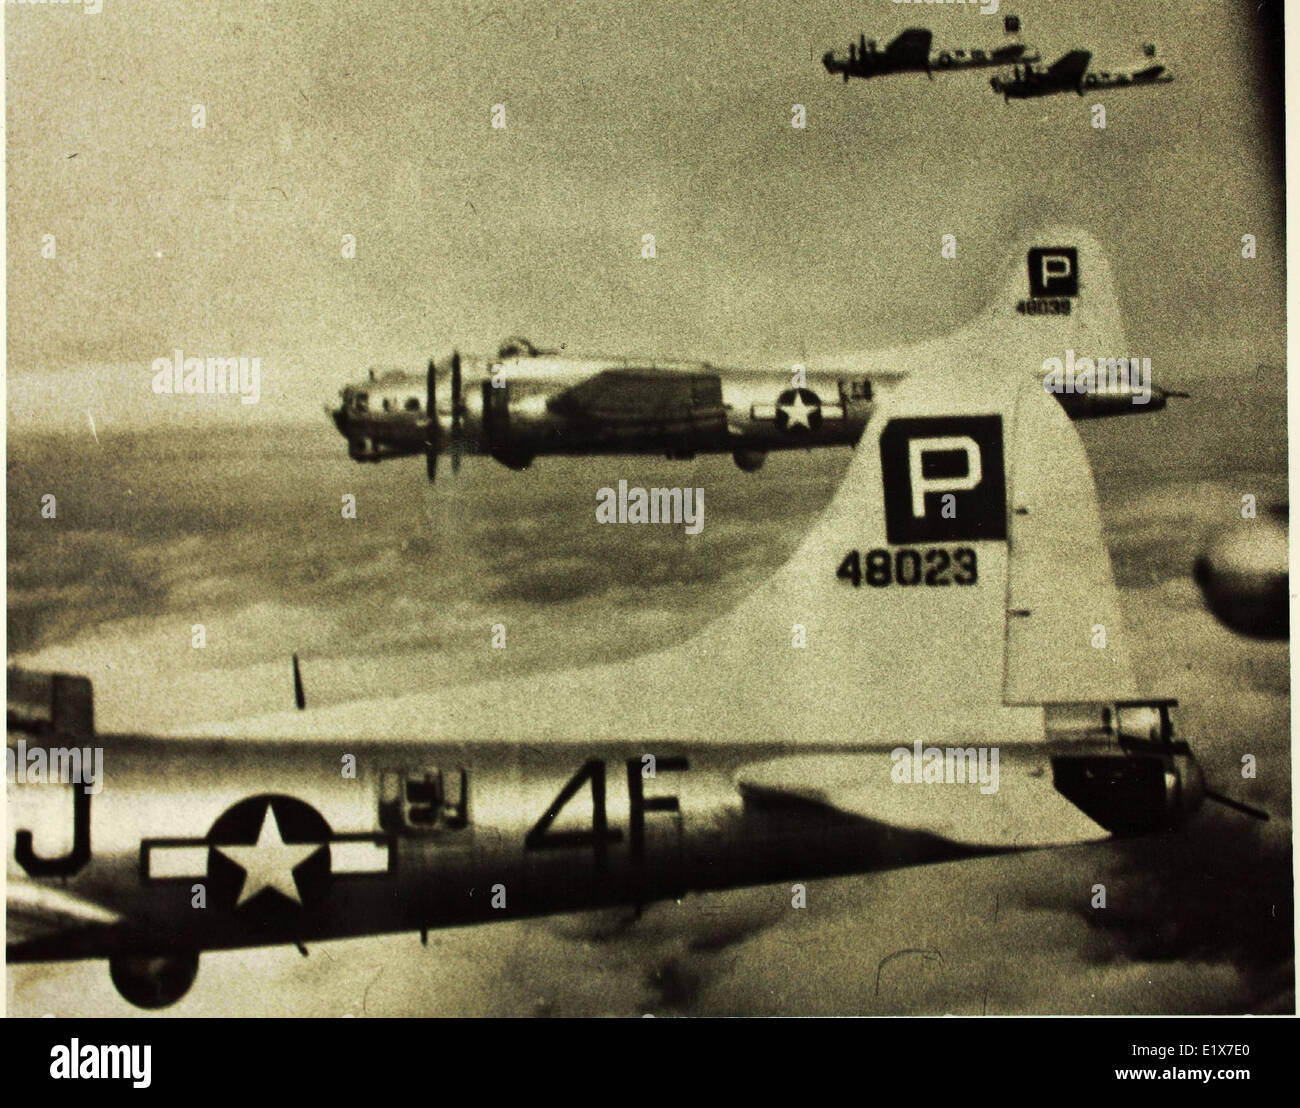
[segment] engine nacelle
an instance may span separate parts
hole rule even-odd
[[[1223,624],[1239,634],[1262,639],[1281,639],[1289,637],[1289,610],[1288,541],[1286,516],[1281,509],[1272,509],[1251,520],[1243,521],[1211,541],[1196,559],[1194,575],[1209,609]]]
[[[175,1003],[189,990],[197,975],[199,960],[197,952],[161,955],[144,955],[122,954],[111,957],[109,961],[110,976],[115,986],[124,999],[138,1007],[148,1009],[160,1009]]]

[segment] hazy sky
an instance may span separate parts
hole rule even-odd
[[[373,361],[420,366],[428,353],[490,349],[509,332],[576,349],[691,355],[726,363],[789,360],[896,343],[944,330],[977,309],[1006,266],[1006,242],[1029,225],[1073,222],[1095,231],[1112,252],[1134,349],[1175,375],[1249,368],[1283,351],[1281,203],[1269,133],[1268,83],[1248,63],[1253,5],[1222,2],[1091,3],[1026,0],[985,17],[976,7],[826,2],[714,3],[596,0],[567,3],[251,3],[106,3],[99,16],[75,9],[7,7],[10,406],[13,427],[77,418],[89,407],[125,424],[167,417],[148,391],[148,363],[174,350],[263,357],[263,411],[320,418],[316,404]],[[1102,63],[1140,61],[1140,43],[1153,39],[1179,78],[1172,86],[1107,94],[1108,128],[1090,126],[1090,96],[1004,104],[980,73],[843,82],[824,73],[818,58],[862,31],[883,41],[910,24],[933,26],[937,46],[997,45],[1009,9],[1047,59],[1086,44]],[[1238,239],[1257,234],[1260,258],[1242,262]],[[940,234],[957,234],[958,259],[939,258]],[[658,259],[640,258],[642,234],[656,234]],[[791,104],[806,105],[808,128],[791,128]],[[490,128],[492,104],[506,105],[506,130]],[[357,258],[341,258],[342,235],[357,235]],[[45,233],[56,235],[57,258],[40,257]],[[205,107],[206,127],[192,127],[193,104]]]

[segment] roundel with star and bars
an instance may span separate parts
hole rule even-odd
[[[777,428],[782,431],[815,430],[820,428],[822,421],[821,400],[815,392],[807,388],[792,388],[782,392],[777,399],[775,420]]]
[[[217,819],[207,835],[208,852],[206,881],[211,905],[234,909],[250,904],[261,914],[291,913],[321,903],[331,880],[330,827],[322,815],[309,805],[289,795],[264,794],[237,802]]]

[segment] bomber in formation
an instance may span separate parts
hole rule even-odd
[[[997,67],[1001,71],[989,79],[990,87],[1005,99],[1029,99],[1070,92],[1080,95],[1090,92],[1169,83],[1174,77],[1163,63],[1157,61],[1155,44],[1144,44],[1145,62],[1102,69],[1093,65],[1093,53],[1086,49],[1071,49],[1050,65],[1042,64],[1041,53],[1017,40],[997,47],[934,49],[932,31],[922,28],[908,28],[882,49],[862,33],[843,56],[827,50],[822,59],[824,68],[847,82],[850,77],[869,79],[895,74],[924,73],[933,80],[934,74]],[[1019,35],[1020,19],[1009,15],[1003,20],[1007,35]]]
[[[506,340],[492,359],[469,359],[456,352],[441,363],[431,360],[423,377],[399,370],[371,370],[369,378],[343,387],[338,408],[327,409],[355,462],[374,463],[401,457],[424,456],[429,481],[435,480],[439,456],[448,455],[454,472],[465,455],[487,455],[513,470],[528,468],[538,456],[640,454],[687,458],[700,454],[729,454],[742,471],[758,471],[770,452],[857,444],[880,396],[911,375],[967,356],[963,331],[934,340],[837,359],[834,365],[770,370],[716,367],[708,363],[575,355],[537,347],[523,337]],[[1149,360],[1130,359],[1122,345],[1106,348],[1045,350],[1044,359],[1089,358],[1093,378],[1045,383],[1072,420],[1157,412],[1182,393],[1163,389],[1150,381]],[[1061,316],[1092,310],[1098,298],[1081,278],[1077,248],[1067,242],[1036,250],[1001,294],[998,309],[1008,318]]]

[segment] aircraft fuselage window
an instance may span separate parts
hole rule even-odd
[[[407,821],[414,826],[430,826],[436,823],[441,815],[442,801],[442,786],[441,773],[426,774],[422,779],[408,779],[405,783],[405,792]]]
[[[353,399],[353,406],[359,412],[368,412],[369,408],[369,400],[368,393],[364,392],[356,393]]]
[[[468,823],[468,774],[463,768],[444,772],[435,768],[413,772],[385,771],[381,776],[379,815],[381,826],[388,830],[408,830],[417,831],[464,828]]]
[[[421,408],[420,400],[416,397],[409,397],[406,401],[405,407],[407,411],[418,412]]]

